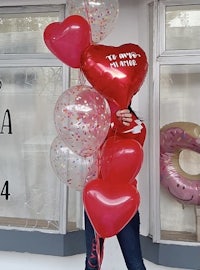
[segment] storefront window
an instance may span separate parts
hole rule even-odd
[[[4,186],[7,181],[9,197],[1,196],[0,211],[0,225],[9,225],[33,227],[58,229],[59,213],[59,182],[56,178],[52,170],[49,158],[49,151],[51,143],[55,135],[55,130],[53,118],[53,110],[56,99],[62,90],[62,67],[14,67],[12,68],[0,68],[1,80],[2,85],[0,92],[0,123],[1,127],[0,138],[1,149],[0,160],[0,179],[2,194],[6,192]]]
[[[152,209],[151,231],[155,242],[175,241],[194,242],[194,244],[200,241],[200,213],[199,209],[200,201],[200,117],[199,113],[200,99],[200,93],[199,89],[200,81],[200,50],[199,36],[200,26],[199,22],[200,14],[200,2],[196,0],[190,2],[174,0],[174,1],[163,0],[154,2],[154,20],[153,24],[156,31],[152,42],[154,50],[154,62],[152,74],[152,81],[154,81],[152,88],[151,99],[152,103],[151,108],[151,120],[152,118],[150,152],[154,151],[154,159],[150,159],[150,170],[153,211]]]
[[[0,54],[25,54],[42,53],[49,52],[43,41],[43,32],[46,26],[52,22],[59,21],[59,16],[58,12],[40,12],[11,13],[13,14],[7,13],[3,13],[2,14],[0,10],[0,41],[1,39],[0,48]]]
[[[160,119],[161,137],[160,141],[161,145],[161,161],[160,165],[161,185],[160,207],[161,225],[161,239],[183,241],[197,241],[197,236],[196,208],[200,200],[199,201],[200,172],[200,143],[199,139],[200,129],[199,122],[200,124],[199,107],[200,93],[199,89],[200,81],[200,65],[194,65],[161,65],[160,70]]]
[[[1,151],[0,156],[0,228],[16,228],[24,230],[28,229],[41,230],[65,233],[69,230],[75,230],[80,228],[81,210],[79,197],[75,194],[70,195],[66,187],[58,178],[53,171],[50,160],[50,150],[52,142],[57,135],[54,120],[54,109],[57,99],[67,87],[68,79],[62,74],[67,74],[67,68],[57,59],[52,55],[45,45],[43,39],[43,33],[46,26],[53,22],[62,20],[64,12],[62,6],[33,6],[21,8],[0,8],[0,35],[1,39],[0,50],[0,144]]]
[[[166,6],[166,30],[165,28],[166,35],[166,50],[189,50],[200,49],[200,19],[199,21],[200,15],[200,5],[195,5],[179,6]]]

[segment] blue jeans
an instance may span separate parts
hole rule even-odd
[[[140,240],[139,230],[140,224],[140,219],[138,211],[135,216],[131,220],[117,235],[117,238],[128,270],[146,270],[144,265],[141,251]],[[94,230],[85,212],[85,225],[86,247],[86,253],[85,270],[99,270],[98,262],[98,258],[96,250],[97,245]],[[103,249],[104,239],[100,238],[99,240],[100,254],[103,254]]]

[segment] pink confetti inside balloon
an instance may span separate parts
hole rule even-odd
[[[98,153],[88,157],[83,157],[76,154],[69,149],[58,135],[53,141],[51,146],[50,153],[50,159],[52,167],[59,180],[64,183],[68,185],[69,187],[81,191],[86,183],[96,178],[98,174]]]
[[[58,99],[55,107],[54,114],[55,124],[57,131],[59,135],[67,146],[75,153],[81,156],[90,156],[98,150],[104,141],[108,133],[109,128],[110,124],[111,115],[109,106],[105,98],[100,94],[93,88],[89,86],[85,85],[79,85],[71,88],[65,91]]]
[[[92,38],[93,42],[97,43],[104,39],[113,29],[119,12],[119,5],[118,0],[92,0],[94,1],[86,0],[69,0],[67,1],[69,13],[71,15],[79,15],[85,18],[89,23],[91,28],[92,34]]]

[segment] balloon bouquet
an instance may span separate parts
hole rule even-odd
[[[78,0],[67,0],[69,15],[63,22],[54,22],[47,26],[44,32],[44,40],[46,45],[53,54],[64,63],[73,68],[79,68],[89,82],[91,86],[79,84],[63,92],[56,102],[54,113],[55,124],[58,135],[54,140],[51,146],[51,164],[59,179],[70,187],[83,191],[83,203],[89,218],[98,236],[105,238],[115,235],[126,225],[135,214],[139,206],[140,200],[139,193],[133,184],[142,164],[143,158],[143,148],[134,131],[139,127],[137,119],[127,128],[116,116],[116,111],[128,107],[132,98],[139,90],[146,76],[148,65],[145,53],[137,44],[124,44],[118,47],[108,46],[97,44],[109,34],[113,27],[118,14],[118,0],[112,0],[105,1],[99,0],[90,1]]]

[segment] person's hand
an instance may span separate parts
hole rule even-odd
[[[124,109],[122,110],[118,110],[116,113],[116,117],[117,115],[118,119],[122,121],[122,122],[125,126],[129,126],[132,121],[132,115],[129,109]]]

